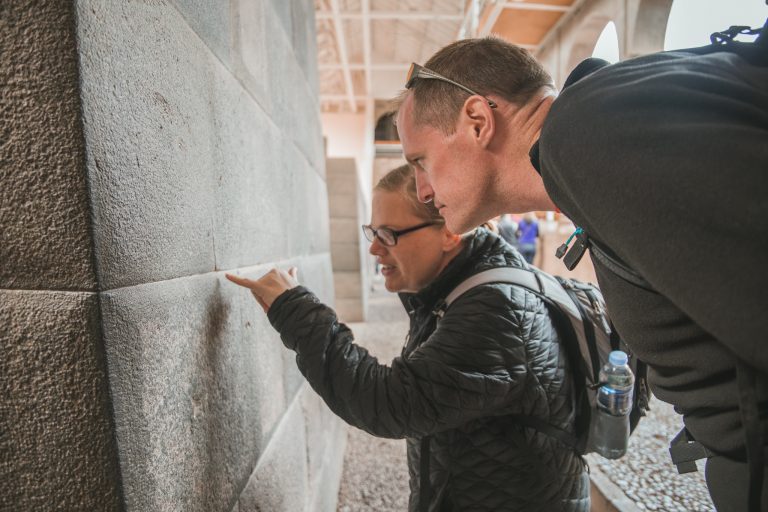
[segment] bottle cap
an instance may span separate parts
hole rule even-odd
[[[609,357],[609,363],[615,366],[619,366],[626,365],[628,361],[628,357],[626,353],[620,350],[610,352]]]

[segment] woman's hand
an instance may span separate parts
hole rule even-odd
[[[276,269],[272,270],[257,280],[253,280],[226,273],[225,277],[232,282],[250,290],[258,302],[266,313],[276,298],[287,290],[294,288],[299,285],[297,278],[297,267],[292,267],[288,271]]]

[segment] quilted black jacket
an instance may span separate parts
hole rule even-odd
[[[492,233],[480,229],[465,241],[466,246],[433,283],[417,294],[400,294],[412,321],[403,354],[386,367],[353,342],[352,332],[307,289],[299,286],[280,295],[269,310],[269,318],[287,347],[296,351],[298,368],[331,409],[348,423],[379,437],[407,439],[411,494],[409,510],[419,511],[421,439],[429,435],[429,511],[589,511],[589,484],[582,458],[549,437],[503,420],[506,414],[524,414],[541,418],[558,427],[571,430],[573,418],[573,396],[567,361],[543,302],[527,290],[504,283],[478,286],[455,301],[438,324],[432,310],[454,287],[474,273],[501,266],[521,267],[527,265],[516,251]]]

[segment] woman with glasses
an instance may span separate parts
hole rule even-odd
[[[335,313],[295,280],[295,272],[273,271],[257,281],[228,276],[232,281],[252,290],[287,347],[297,352],[297,363],[304,376],[335,413],[350,424],[379,437],[407,439],[410,484],[409,511],[589,511],[589,483],[582,457],[555,439],[510,421],[509,415],[533,416],[561,429],[572,430],[574,396],[566,355],[560,345],[545,304],[530,291],[510,284],[488,284],[475,287],[460,297],[438,318],[437,309],[448,294],[471,275],[491,268],[527,266],[521,255],[493,233],[481,228],[462,236],[448,232],[435,206],[418,202],[413,172],[405,165],[387,174],[374,189],[371,224],[362,228],[381,267],[387,290],[398,293],[410,317],[410,329],[401,356],[384,366],[354,342],[352,332],[336,318]]]

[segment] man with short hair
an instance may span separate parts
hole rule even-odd
[[[760,510],[760,492],[765,487],[763,420],[768,403],[768,175],[768,37],[765,33],[755,44],[730,42],[718,47],[654,54],[611,65],[593,58],[576,67],[559,98],[550,77],[526,51],[497,38],[461,40],[442,49],[423,66],[413,66],[400,101],[397,124],[404,155],[416,171],[420,200],[433,201],[453,232],[463,232],[503,212],[561,209],[582,231],[566,258],[572,266],[589,246],[598,279],[618,330],[638,357],[650,365],[649,379],[654,393],[682,413],[687,430],[707,458],[707,482],[717,510]]]

